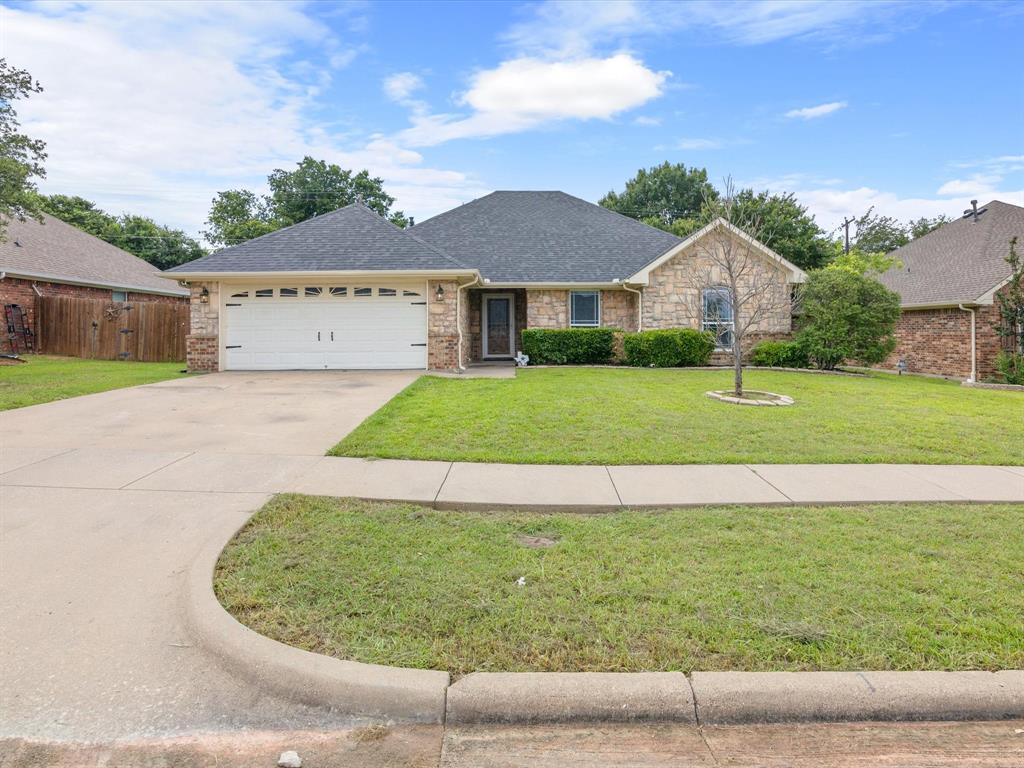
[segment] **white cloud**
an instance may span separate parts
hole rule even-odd
[[[789,111],[785,113],[785,117],[790,118],[797,118],[807,120],[823,117],[845,108],[848,106],[847,102],[842,101],[838,102],[831,102],[815,106],[795,109]]]
[[[398,142],[410,146],[431,146],[455,139],[491,136],[522,131],[550,122],[571,119],[608,119],[620,113],[642,105],[659,96],[671,73],[653,71],[631,55],[619,54],[610,57],[551,62],[533,58],[510,59],[493,69],[480,71],[472,78],[469,89],[459,97],[458,103],[474,110],[468,115],[434,114],[413,114],[411,127],[397,134]]]
[[[723,142],[717,139],[697,138],[682,138],[676,144],[676,148],[684,150],[703,150],[718,149],[723,146]]]
[[[661,118],[646,116],[638,116],[633,121],[634,125],[645,127],[655,127],[660,126],[662,122]]]
[[[994,192],[1003,179],[1002,175],[990,174],[975,174],[966,179],[953,179],[943,184],[936,192],[940,195],[955,195],[984,197]]]
[[[384,91],[388,98],[397,102],[404,102],[416,91],[423,88],[424,84],[421,77],[411,72],[400,72],[387,77],[384,81],[383,85]]]
[[[327,27],[305,14],[303,5],[288,3],[82,3],[0,8],[4,53],[14,65],[29,69],[46,90],[17,106],[27,133],[47,141],[49,156],[43,191],[83,195],[114,213],[131,210],[194,233],[202,227],[211,199],[217,190],[241,186],[259,188],[272,168],[290,166],[306,154],[382,176],[401,207],[420,218],[485,191],[468,174],[425,167],[420,154],[380,140],[356,140],[314,117],[317,98],[336,70],[350,62],[360,42],[337,39]]]

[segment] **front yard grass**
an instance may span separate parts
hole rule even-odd
[[[150,363],[97,360],[67,357],[26,355],[27,363],[0,365],[0,411],[119,388],[151,383],[182,376],[183,362]]]
[[[515,463],[597,464],[778,463],[843,463],[1024,464],[1024,396],[1015,392],[971,389],[943,380],[881,374],[853,377],[757,370],[745,373],[745,386],[794,396],[796,405],[771,409],[731,405],[706,398],[705,391],[731,387],[732,371],[552,368],[520,370],[514,380],[421,378],[397,396],[332,449],[331,455]]]
[[[412,506],[286,495],[271,500],[227,548],[218,566],[215,587],[222,604],[243,623],[282,642],[343,659],[451,671],[522,671],[995,669],[1024,667],[1024,538],[1023,506],[920,505],[835,508],[711,508],[598,515],[444,512]]]

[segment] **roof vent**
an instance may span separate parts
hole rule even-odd
[[[975,224],[979,219],[979,217],[987,211],[987,208],[978,209],[977,204],[978,200],[972,200],[971,202],[972,208],[964,211],[963,219],[973,218]]]
[[[14,245],[17,247],[22,247],[20,242],[18,240],[14,240]]]

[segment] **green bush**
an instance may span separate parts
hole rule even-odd
[[[809,368],[811,363],[806,349],[797,341],[770,341],[766,340],[757,344],[751,351],[750,363],[755,366],[787,368]]]
[[[523,352],[529,356],[531,364],[545,365],[580,364],[606,364],[612,360],[615,329],[607,328],[535,329],[523,329],[522,336]]]
[[[883,361],[895,347],[895,326],[900,314],[900,296],[872,278],[838,269],[822,269],[811,272],[801,291],[802,311],[797,339],[818,368],[830,370],[850,359],[870,366]]]
[[[667,329],[625,334],[624,343],[625,362],[629,365],[639,367],[668,367],[701,366],[708,364],[715,347],[714,336],[709,332],[690,329]]]
[[[1024,354],[1004,350],[1000,351],[996,359],[996,368],[1003,378],[1005,383],[1015,385],[1024,385]]]

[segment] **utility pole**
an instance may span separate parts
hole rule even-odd
[[[850,239],[849,230],[850,224],[857,220],[854,218],[844,218],[843,225],[845,233],[845,240],[844,251],[847,255],[850,250]]]

